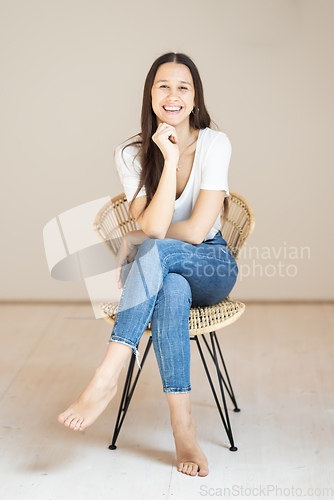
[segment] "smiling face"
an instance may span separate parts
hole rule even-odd
[[[189,116],[192,110],[195,105],[194,100],[195,94],[191,72],[187,66],[183,64],[179,64],[171,62],[160,65],[157,71],[151,92],[152,100],[152,108],[157,118],[158,125],[163,122],[167,123],[175,127],[185,121],[189,121]]]

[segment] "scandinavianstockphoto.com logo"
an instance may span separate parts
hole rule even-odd
[[[334,487],[328,487],[304,488],[291,486],[287,487],[281,487],[277,485],[261,485],[248,487],[241,485],[232,485],[231,487],[213,488],[206,485],[202,485],[199,490],[199,495],[202,497],[239,498],[251,498],[252,500],[256,498],[274,497],[279,498],[317,498],[322,499],[334,497]]]
[[[184,261],[183,265],[186,276],[203,276],[210,277],[216,274],[222,277],[236,275],[241,282],[244,278],[259,277],[264,277],[271,278],[275,277],[286,278],[292,278],[296,276],[298,272],[298,263],[302,260],[310,260],[311,256],[311,252],[310,247],[302,247],[288,246],[286,241],[280,247],[245,247],[242,252],[239,259],[235,261],[233,256],[235,253],[233,248],[229,249],[221,245],[212,245],[209,249],[205,251],[207,262],[204,266],[200,264],[201,255],[204,256],[203,249],[199,246],[195,252],[198,262],[194,265],[189,265],[186,258],[188,245],[184,245]],[[193,250],[191,255],[194,256]]]
[[[293,278],[297,276],[298,270],[298,266],[302,260],[311,260],[311,250],[309,246],[302,247],[288,246],[285,240],[282,246],[276,247],[246,247],[244,248],[238,261],[238,279],[241,281],[246,278],[255,277],[262,277],[271,278],[275,277],[284,278]]]
[[[121,243],[122,235],[119,231],[109,237],[103,242],[93,229],[93,224],[97,214],[105,204],[110,203],[109,196],[80,205],[60,214],[48,222],[43,229],[43,237],[46,259],[50,274],[54,279],[64,281],[83,281],[86,286],[96,320],[101,318],[100,307],[102,303],[119,302],[122,292],[116,284],[116,261],[115,256]],[[305,267],[305,259],[311,259],[311,252],[309,247],[301,247],[289,246],[285,240],[279,247],[250,247],[246,245],[238,257],[236,248],[228,248],[224,245],[208,244],[206,250],[207,262],[202,261],[200,254],[204,247],[199,244],[190,266],[187,260],[187,252],[182,253],[184,277],[196,275],[210,277],[215,276],[231,278],[240,281],[254,277],[267,278],[278,277],[288,279],[298,279],[298,266]],[[155,263],[157,279],[161,268],[156,247],[160,244],[157,240],[157,245],[147,246],[147,253],[143,252],[130,264],[124,264],[124,271],[129,273],[131,265],[140,274],[142,261],[149,259],[151,264]],[[136,301],[147,300],[147,294],[143,293],[140,297],[136,293]],[[114,256],[110,251],[109,247],[113,249]],[[191,245],[193,255],[195,247]]]

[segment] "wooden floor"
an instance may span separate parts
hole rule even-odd
[[[205,478],[186,476],[176,471],[176,460],[167,404],[162,388],[153,348],[149,355],[114,451],[108,450],[121,394],[120,390],[106,410],[93,425],[82,432],[75,432],[58,423],[56,416],[78,397],[104,356],[111,329],[105,321],[95,319],[90,305],[0,304],[1,324],[1,468],[0,497],[5,500],[23,500],[168,499],[193,499],[205,497],[272,498],[301,496],[305,498],[326,499],[334,495],[334,304],[247,304],[245,314],[234,324],[217,332],[240,411],[236,414],[229,399],[228,406],[237,452],[231,452],[195,343],[191,341],[192,355],[192,410],[197,422],[197,435],[199,443],[209,460],[210,474]],[[121,377],[120,388],[127,372],[124,367]],[[313,496],[309,488],[318,489]],[[142,344],[138,349],[143,357]]]

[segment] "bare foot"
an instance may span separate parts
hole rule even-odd
[[[117,391],[117,381],[109,376],[98,368],[95,373],[94,377],[84,390],[76,402],[71,405],[67,410],[60,414],[57,418],[59,422],[72,429],[81,431],[93,423],[104,410],[111,400],[115,395]]]
[[[177,470],[188,475],[194,476],[198,475],[202,477],[207,476],[209,472],[207,459],[197,442],[196,437],[196,423],[194,417],[190,414],[188,422],[180,422],[172,424],[177,456]]]

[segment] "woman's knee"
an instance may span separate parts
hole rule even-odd
[[[162,287],[159,292],[159,299],[163,298],[170,302],[174,302],[177,304],[185,304],[190,306],[192,301],[192,295],[191,288],[186,278],[179,274],[175,273],[168,273],[164,278]]]
[[[145,256],[147,256],[152,259],[154,255],[158,255],[157,250],[157,242],[161,240],[153,238],[152,238],[148,238],[142,242],[138,247],[137,254],[136,252],[135,259],[139,259]]]
[[[168,238],[161,239],[155,238],[148,238],[145,240],[139,245],[137,255],[143,256],[144,255],[152,251],[153,250],[158,252],[159,255],[158,248],[159,248],[160,253],[167,254],[170,250],[171,246],[175,245],[175,240]]]

